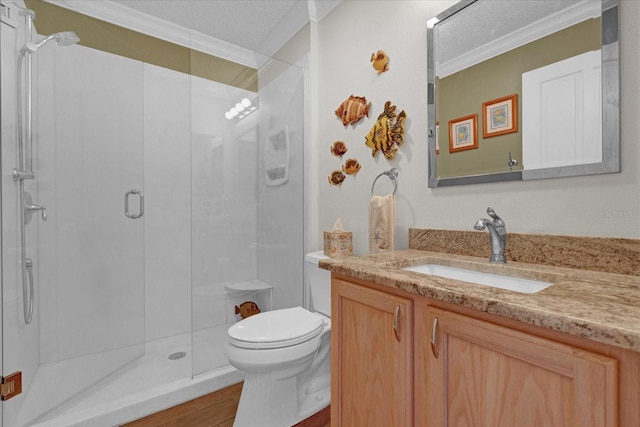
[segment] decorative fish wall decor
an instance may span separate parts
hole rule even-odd
[[[348,150],[347,146],[346,145],[343,141],[335,141],[331,147],[330,148],[331,153],[335,156],[338,157],[342,157]]]
[[[348,175],[355,175],[361,169],[361,165],[359,163],[356,159],[350,158],[351,159],[347,159],[345,163],[342,167],[343,172]]]
[[[338,170],[335,170],[331,172],[331,173],[328,177],[328,181],[331,185],[336,186],[341,186],[342,182],[345,180],[346,176],[342,171]]]
[[[377,53],[372,53],[370,61],[372,62],[372,67],[376,70],[378,74],[380,74],[389,70],[389,58],[387,54],[382,50],[378,50]]]
[[[395,156],[395,154],[404,141],[404,123],[407,117],[404,110],[397,114],[395,112],[396,106],[391,104],[391,101],[387,101],[384,106],[384,110],[378,117],[376,122],[366,137],[366,145],[372,149],[372,156],[375,157],[381,150],[387,160],[392,160]]]
[[[352,95],[340,104],[340,106],[335,111],[335,115],[342,120],[343,125],[353,124],[359,121],[365,116],[369,116],[371,105],[370,101],[367,103],[366,97],[361,97]]]

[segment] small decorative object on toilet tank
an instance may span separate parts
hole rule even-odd
[[[337,218],[332,230],[323,232],[324,236],[324,254],[332,258],[351,256],[353,252],[352,232],[343,230],[341,218]]]

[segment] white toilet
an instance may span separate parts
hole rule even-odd
[[[307,254],[305,259],[311,292],[311,300],[315,313],[300,307],[276,310],[260,313],[240,321],[229,328],[225,352],[231,365],[245,372],[245,379],[235,420],[234,427],[280,427],[291,426],[321,410],[330,404],[330,323],[331,295],[330,273],[318,267],[319,259],[327,258],[322,251]]]

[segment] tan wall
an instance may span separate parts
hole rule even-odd
[[[118,55],[229,85],[257,92],[258,84],[257,70],[228,60],[210,55],[112,24],[39,0],[25,0],[25,5],[36,13],[35,26],[38,34],[47,35],[62,31],[74,31],[80,39],[80,45],[100,50]]]

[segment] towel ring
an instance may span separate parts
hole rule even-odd
[[[377,176],[372,183],[371,192],[372,197],[374,194],[374,189],[376,182],[381,176],[385,175],[389,177],[392,181],[394,185],[394,189],[392,194],[395,195],[398,185],[398,172],[396,168],[392,168],[392,169],[383,172]]]

